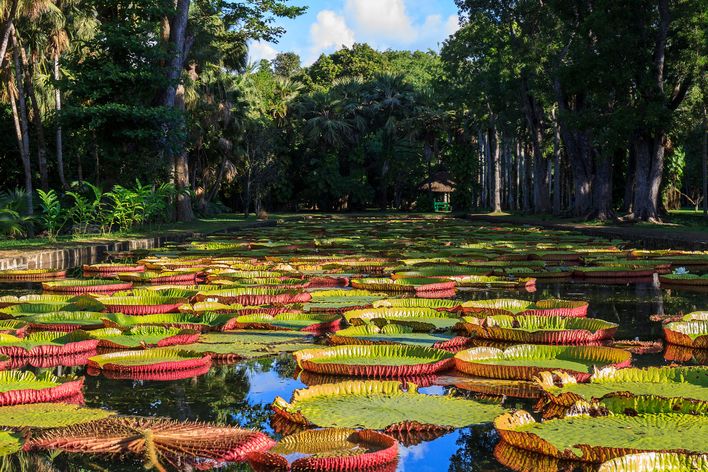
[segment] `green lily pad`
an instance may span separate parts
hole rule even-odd
[[[403,390],[400,381],[352,381],[333,384],[325,384],[295,391],[291,404],[279,397],[273,403],[276,412],[280,410],[292,418],[300,418],[308,423],[321,427],[336,427],[381,429],[404,423],[415,423],[455,428],[488,422],[505,410],[498,404],[485,404],[457,397],[419,394],[414,385],[409,383],[407,392]]]
[[[23,443],[21,435],[17,433],[6,431],[0,431],[0,457],[8,455],[13,454],[21,450]]]
[[[114,415],[115,413],[106,410],[82,407],[77,405],[61,403],[38,403],[0,407],[0,427],[8,427],[21,428],[25,427],[36,428],[50,428],[61,427],[98,420]]]

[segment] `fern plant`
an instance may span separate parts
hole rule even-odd
[[[50,240],[55,240],[66,220],[64,212],[62,208],[61,203],[57,194],[54,190],[44,191],[40,189],[37,191],[40,198],[40,203],[42,211],[41,221],[47,231],[47,235]]]
[[[94,224],[98,224],[102,232],[105,232],[105,222],[106,218],[103,209],[102,199],[104,194],[102,189],[99,187],[87,182],[82,183],[92,192],[87,196],[78,191],[69,191],[65,194],[73,200],[73,205],[69,210],[67,215],[73,225],[74,233],[87,233],[89,225]]]

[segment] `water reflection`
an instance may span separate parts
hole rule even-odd
[[[289,399],[295,389],[332,380],[296,371],[296,365],[290,353],[228,365],[215,365],[205,374],[168,382],[109,379],[104,376],[86,377],[85,398],[88,406],[107,408],[123,414],[151,416],[165,416],[180,420],[199,420],[260,429],[279,439],[279,430],[271,425],[271,403],[277,395]],[[677,288],[662,291],[655,282],[610,285],[567,281],[546,283],[540,280],[535,293],[512,290],[473,289],[458,292],[457,299],[516,298],[535,300],[547,298],[583,299],[590,302],[589,316],[619,323],[618,339],[656,340],[662,337],[661,324],[649,321],[651,314],[671,314],[705,309],[705,293]],[[436,432],[426,437],[404,438],[407,446],[400,446],[399,471],[482,471],[509,470],[494,457],[496,447],[498,457],[502,457],[503,445],[497,446],[498,438],[490,424],[448,432]],[[143,468],[139,461],[117,463],[108,459],[78,455],[60,454],[55,457],[33,454],[23,454],[0,463],[0,470],[65,471],[94,470],[129,471]],[[663,352],[634,356],[635,365],[662,365],[672,362],[707,363],[707,351],[667,346]],[[24,368],[38,372],[48,368],[57,375],[85,375],[85,368],[56,366],[54,362],[35,362]],[[433,385],[420,390],[430,394],[445,394],[457,379],[449,378],[443,382],[415,382],[424,385]],[[508,400],[507,407],[529,408],[533,400]],[[518,464],[520,459],[507,451],[502,462],[507,465]],[[229,471],[250,470],[246,464],[232,464],[220,470]],[[12,290],[13,295],[27,293],[26,286]],[[456,395],[470,395],[469,391],[458,391]],[[68,364],[81,364],[75,360],[68,360]],[[540,470],[529,465],[526,470]],[[0,295],[8,293],[3,286]],[[457,388],[465,389],[464,381]]]

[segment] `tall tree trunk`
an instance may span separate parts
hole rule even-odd
[[[635,190],[632,215],[634,219],[645,221],[659,221],[659,195],[664,163],[664,135],[655,136],[637,132],[634,139],[635,167]]]
[[[488,178],[487,174],[488,170],[488,166],[487,149],[485,136],[482,130],[479,130],[478,135],[480,159],[480,208],[488,208]]]
[[[525,143],[521,143],[521,173],[522,171],[521,178],[522,204],[522,208],[524,212],[529,212],[531,207],[530,202],[529,182],[530,170],[529,165],[530,161]]]
[[[188,46],[186,39],[186,34],[189,12],[190,0],[176,0],[176,8],[174,16],[169,24],[169,39],[170,45],[173,50],[173,56],[169,65],[167,77],[168,84],[166,89],[164,103],[166,107],[174,108],[177,102],[181,102],[181,111],[184,110],[183,89],[182,87],[179,100],[177,96],[180,89],[179,80],[183,68]],[[176,220],[181,221],[192,221],[194,217],[191,206],[191,198],[188,193],[189,183],[188,158],[185,143],[181,143],[180,149],[169,153],[173,169],[174,181],[178,194],[176,205]],[[185,127],[183,111],[179,126]],[[165,35],[165,27],[162,34]]]
[[[594,177],[592,185],[593,197],[593,212],[591,216],[600,220],[605,220],[609,219],[613,216],[612,203],[612,182],[613,162],[611,157],[601,157],[596,160]]]
[[[501,148],[500,143],[501,139],[498,130],[495,128],[489,130],[489,142],[494,142],[494,147],[492,161],[493,187],[493,212],[497,213],[502,211],[501,204],[501,167],[500,156]]]
[[[561,211],[561,142],[560,131],[555,111],[553,115],[554,139],[553,145],[554,153],[553,185],[553,215],[560,215]]]
[[[704,217],[708,217],[708,111],[704,105],[703,136],[702,165],[703,212]]]
[[[59,87],[55,85],[54,93],[55,103],[55,109],[57,117],[56,135],[55,135],[57,167],[59,178],[62,188],[66,189],[68,186],[65,178],[63,156],[63,139],[61,121],[61,110],[62,106],[61,97],[61,91]],[[58,53],[54,55],[53,62],[53,74],[55,82],[59,81],[61,77],[60,70],[59,54]]]
[[[46,156],[47,152],[44,131],[44,127],[41,114],[34,87],[34,78],[35,66],[34,62],[28,60],[26,53],[24,48],[20,47],[21,61],[26,68],[25,73],[27,92],[31,103],[33,115],[33,121],[35,126],[37,141],[38,164],[40,175],[41,188],[45,191],[49,189],[47,162]]]
[[[16,101],[15,97],[11,95],[10,100],[17,141],[23,167],[25,179],[25,184],[28,212],[31,216],[33,213],[33,194],[31,166],[29,153],[25,152],[22,129]]]
[[[26,160],[25,169],[25,174],[26,187],[29,193],[32,187],[31,176],[30,151],[28,121],[27,109],[23,81],[23,71],[19,51],[19,46],[13,33],[11,37],[13,49],[13,56],[15,68],[14,78],[17,91],[17,100],[19,108],[19,120],[21,136],[21,151],[23,154],[23,160]]]
[[[534,213],[547,213],[549,210],[548,175],[548,167],[546,159],[541,155],[534,155],[534,180],[533,184],[534,198]]]
[[[628,214],[632,213],[633,205],[634,193],[636,178],[635,173],[636,161],[634,147],[630,145],[628,150],[627,169],[625,183],[625,189],[622,208],[623,214]]]
[[[188,192],[190,187],[189,174],[189,154],[187,149],[184,147],[174,159],[174,178],[177,191],[176,209],[178,221],[192,221],[194,217],[192,206],[191,198]],[[184,87],[181,83],[177,89],[175,107],[183,113],[185,109],[184,94]]]
[[[7,18],[3,22],[1,27],[2,29],[2,36],[0,40],[0,68],[2,68],[6,54],[8,45],[10,41],[10,37],[14,30],[14,21],[18,7],[19,0],[12,0],[12,1]]]

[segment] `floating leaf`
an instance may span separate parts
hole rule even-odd
[[[6,431],[0,431],[0,457],[5,456],[19,452],[22,448],[23,443],[22,438],[20,434]]]
[[[588,383],[578,384],[573,376],[560,372],[554,375],[545,371],[537,380],[539,385],[546,393],[546,401],[557,408],[550,408],[551,414],[562,413],[580,401],[596,401],[617,414],[630,410],[639,413],[677,412],[696,414],[705,414],[708,410],[708,367],[660,367],[615,369],[610,367],[596,371],[590,378]]]
[[[708,417],[677,414],[647,414],[634,416],[622,415],[598,416],[594,417],[585,415],[536,422],[530,414],[524,411],[501,415],[493,422],[503,440],[514,446],[559,458],[581,460],[591,462],[601,462],[626,454],[651,451],[666,452],[672,451],[704,454],[708,452],[708,444],[705,440],[708,435]]]
[[[600,341],[612,338],[618,328],[617,324],[598,319],[572,317],[524,315],[517,316],[503,315],[498,315],[485,318],[469,317],[463,317],[463,326],[470,334],[480,338],[503,341],[542,344],[582,344]]]
[[[278,396],[272,405],[276,412],[292,421],[324,427],[364,428],[398,430],[398,429],[423,430],[436,427],[451,428],[459,428],[490,421],[504,411],[501,406],[494,404],[485,404],[457,397],[419,394],[414,384],[408,384],[408,391],[404,391],[399,381],[352,381],[333,384],[325,384],[294,391],[291,404]]]
[[[322,374],[339,375],[354,375],[372,377],[386,377],[428,375],[451,368],[454,363],[452,354],[446,351],[424,347],[392,344],[394,345],[346,345],[302,350],[294,353],[295,358],[302,369]]]
[[[593,368],[611,365],[617,367],[628,367],[631,361],[631,354],[625,350],[607,347],[591,346],[516,345],[505,350],[489,347],[478,347],[459,352],[455,356],[455,365],[458,370],[467,374],[484,377],[504,379],[531,380],[541,372],[560,370],[567,372],[575,377],[579,381],[587,381],[590,377]]]
[[[249,454],[265,450],[271,447],[274,442],[263,433],[228,426],[197,422],[180,422],[172,419],[123,416],[107,418],[103,420],[42,432],[32,439],[32,448],[57,449],[69,452],[104,454],[132,453],[145,457],[155,466],[164,459],[175,467],[184,465],[184,463],[213,467],[216,463],[228,461],[244,461]]]
[[[79,379],[74,377],[60,378],[55,376],[48,372],[37,375],[31,372],[7,371],[0,373],[0,406],[30,403],[40,403],[60,401],[69,401],[78,397],[82,398],[83,378]]]
[[[371,430],[337,429],[320,429],[303,431],[283,438],[268,452],[256,453],[249,456],[249,463],[257,472],[286,471],[314,471],[319,470],[360,471],[371,470],[382,471],[385,466],[387,470],[394,471],[398,458],[398,444],[395,439],[387,435]],[[300,456],[304,454],[289,465],[287,457]]]
[[[0,427],[28,428],[51,428],[67,426],[98,420],[114,415],[114,413],[106,410],[81,407],[77,405],[62,403],[36,403],[23,405],[5,406],[0,407]]]
[[[630,454],[618,457],[603,463],[598,470],[598,472],[642,472],[650,470],[666,472],[693,472],[703,470],[708,470],[708,454],[695,455],[667,452],[643,452],[645,453]]]

